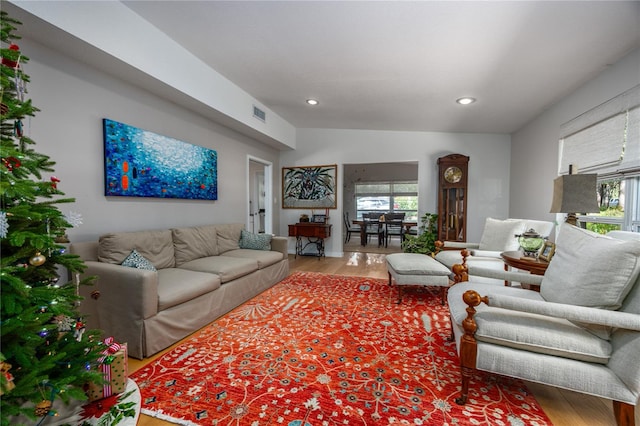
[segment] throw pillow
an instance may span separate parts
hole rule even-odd
[[[563,224],[558,235],[556,252],[543,278],[541,285],[541,295],[546,301],[615,310],[620,308],[623,301],[640,273],[640,241],[624,241],[608,237],[567,224]]]
[[[245,230],[242,230],[239,245],[241,249],[266,250],[271,250],[271,246],[270,244],[272,237],[270,234],[259,234],[251,233]]]
[[[121,264],[123,266],[152,271],[157,271],[157,270],[152,263],[134,249],[124,260]]]
[[[505,220],[499,220],[491,218],[487,218],[485,222],[485,226],[479,246],[479,250],[492,251],[510,251],[519,249],[519,244],[515,235],[521,233],[523,224],[521,221]]]

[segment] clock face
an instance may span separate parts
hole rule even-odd
[[[462,176],[462,170],[459,168],[455,166],[451,166],[444,170],[444,179],[448,182],[453,183],[457,183],[461,180]]]

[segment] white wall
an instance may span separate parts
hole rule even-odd
[[[555,220],[556,215],[549,213],[552,196],[553,180],[558,174],[558,157],[560,130],[562,124],[595,107],[640,83],[640,50],[636,50],[606,69],[602,73],[544,112],[512,136],[511,175],[511,187],[509,211],[511,217],[522,217],[545,220]]]
[[[510,170],[509,161],[511,156],[510,136],[501,134],[478,134],[357,130],[321,129],[297,129],[296,151],[281,153],[280,162],[283,167],[334,164],[338,165],[338,189],[343,188],[343,164],[418,161],[419,214],[437,211],[437,158],[453,153],[458,153],[470,156],[469,172],[468,227],[468,241],[479,241],[486,217],[508,218],[510,184],[509,179]],[[325,242],[326,256],[340,256],[342,252],[342,193],[338,193],[338,210],[331,210],[332,237]],[[280,230],[286,230],[288,224],[296,223],[303,210],[287,210],[280,212]],[[294,243],[292,238],[289,247],[290,252],[294,253]]]
[[[64,47],[69,55],[83,60],[90,59],[93,64],[134,78],[149,91],[171,92],[174,102],[198,108],[219,122],[246,135],[284,149],[295,148],[295,128],[240,88],[213,69],[119,1],[59,2],[18,1],[2,3],[12,16],[25,24],[24,29],[33,39],[53,48]],[[267,120],[263,122],[252,117],[254,104],[266,112]],[[55,30],[47,24],[52,24]]]
[[[24,69],[31,78],[28,88],[28,96],[41,111],[33,118],[25,121],[25,131],[36,143],[36,150],[51,156],[56,163],[55,174],[61,181],[59,187],[67,196],[76,198],[76,203],[59,206],[63,212],[74,211],[83,215],[83,225],[68,232],[72,241],[89,241],[106,232],[154,229],[216,223],[245,222],[247,210],[247,154],[273,162],[275,175],[279,171],[278,151],[213,122],[130,84],[126,81],[117,79],[34,42],[23,38],[20,42],[21,51],[31,59]],[[102,118],[109,118],[176,139],[216,150],[218,154],[218,201],[115,197],[104,197],[104,172]],[[274,207],[274,227],[277,233],[278,209],[277,203]]]
[[[60,206],[63,211],[73,210],[83,215],[83,226],[68,232],[73,241],[91,240],[105,232],[242,221],[246,213],[246,157],[252,155],[274,163],[274,233],[286,236],[287,224],[296,222],[301,210],[280,210],[281,166],[325,164],[338,164],[338,189],[343,187],[342,164],[417,161],[419,166],[420,213],[436,211],[436,159],[444,155],[458,153],[470,156],[470,180],[468,241],[479,240],[485,217],[523,217],[552,220],[554,216],[548,213],[553,179],[556,175],[558,133],[561,124],[640,83],[640,51],[633,52],[542,114],[513,136],[497,134],[461,134],[430,132],[397,132],[325,129],[298,129],[296,138],[297,150],[282,153],[143,90],[27,39],[20,41],[22,51],[32,59],[24,68],[32,80],[28,87],[28,95],[41,110],[34,118],[24,121],[26,131],[37,143],[36,149],[51,156],[57,162],[55,175],[62,180],[60,187],[68,196],[77,198],[76,204]],[[217,150],[219,157],[219,201],[199,201],[104,197],[103,192],[103,149],[101,119],[107,117],[164,135]],[[327,243],[327,254],[338,255],[342,253],[342,194],[338,194],[338,209],[331,212],[334,235]]]

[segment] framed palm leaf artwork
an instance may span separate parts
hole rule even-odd
[[[282,167],[282,207],[286,209],[312,209],[316,208],[333,209],[337,208],[337,165],[322,165],[318,166],[306,166]]]

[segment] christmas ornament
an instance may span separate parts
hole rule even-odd
[[[29,264],[33,265],[34,266],[40,266],[46,262],[46,257],[39,252],[37,252],[34,256],[29,259]]]
[[[72,330],[76,323],[74,319],[63,314],[59,314],[53,318],[53,322],[57,324],[57,328],[59,332],[67,332]]]
[[[73,227],[76,228],[83,224],[83,219],[81,214],[73,211],[69,211],[65,216],[66,221]]]
[[[14,135],[17,137],[22,137],[23,135],[23,124],[21,120],[19,119],[17,119],[14,123]]]
[[[0,238],[4,238],[6,237],[8,232],[9,226],[7,218],[7,214],[4,212],[0,212]]]
[[[18,66],[19,58],[17,62],[9,59],[10,58],[5,58],[3,57],[1,62],[2,64],[11,68],[17,68]],[[18,45],[12,43],[9,47],[10,50],[19,51],[20,49]]]
[[[76,321],[73,337],[79,342],[82,340],[82,336],[85,332],[86,328],[85,324],[82,322],[80,318]]]
[[[2,388],[0,388],[0,396],[3,395],[5,390],[10,391],[15,388],[15,384],[13,383],[14,379],[13,375],[9,371],[12,367],[12,365],[1,360],[0,365],[0,373],[4,376],[6,380]]]
[[[2,162],[9,171],[13,171],[15,167],[16,169],[20,167],[21,163],[19,159],[15,157],[8,157],[6,158],[2,158]]]
[[[52,406],[52,402],[48,400],[42,400],[42,401],[35,405],[35,415],[39,417],[43,416],[48,415],[51,410]]]
[[[57,189],[57,183],[62,182],[57,177],[53,176],[50,178],[52,183],[52,187],[55,189]]]

